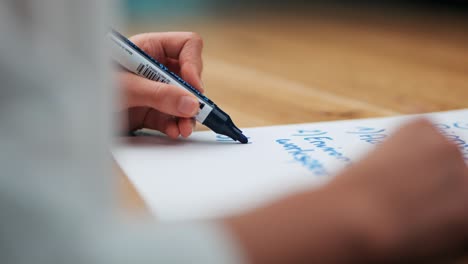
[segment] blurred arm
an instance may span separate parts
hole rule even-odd
[[[0,33],[2,40],[0,47],[0,169],[0,210],[2,217],[0,224],[0,263],[101,263],[239,263],[238,253],[228,234],[213,223],[192,223],[172,225],[157,225],[153,222],[122,221],[122,216],[117,213],[114,194],[114,182],[108,150],[111,144],[112,132],[111,114],[114,98],[111,90],[109,69],[104,45],[106,26],[106,12],[108,8],[103,1],[88,0],[80,1],[22,1],[13,0],[0,2]]]

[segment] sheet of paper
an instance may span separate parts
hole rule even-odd
[[[216,217],[241,212],[299,190],[307,188],[314,188],[327,182],[338,172],[355,162],[388,137],[397,127],[416,116],[404,116],[400,117],[303,124],[243,129],[251,143],[244,145],[232,141],[224,136],[217,135],[210,131],[195,133],[190,139],[173,141],[162,136],[149,136],[125,138],[115,148],[113,153],[116,160],[156,216],[164,221],[197,219]],[[442,133],[459,146],[468,162],[468,110],[455,111],[425,115],[435,123]]]

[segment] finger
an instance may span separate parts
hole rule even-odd
[[[124,127],[125,127],[127,132],[130,131],[134,131],[138,129],[141,129],[148,112],[151,109],[140,107],[136,107],[134,108],[128,108],[121,112],[122,117],[123,115],[124,123],[123,121]]]
[[[151,110],[148,114],[146,118],[144,123],[144,127],[147,128],[157,130],[169,136],[170,138],[175,139],[179,137],[180,133],[179,127],[176,119],[170,116],[169,116],[157,111]]]
[[[201,76],[203,68],[202,56],[203,44],[203,40],[198,34],[190,32],[167,32],[163,33],[148,33],[137,35],[131,38],[132,41],[151,56],[154,57],[164,64],[169,62],[168,58],[179,60],[181,77],[201,92],[204,92],[203,84],[201,80]]]
[[[179,61],[175,59],[169,58],[167,58],[167,61],[166,66],[172,71],[183,78],[184,80],[190,84],[195,88],[202,93],[206,92],[205,91],[203,81],[202,81],[197,69],[193,67],[190,67],[190,65],[186,65],[185,67],[181,68]]]
[[[203,62],[202,58],[203,46],[203,40],[198,34],[194,33],[183,33],[187,35],[187,40],[183,46],[180,50],[177,57],[180,64],[181,74],[184,79],[191,84],[201,92],[203,93],[204,89],[201,77],[203,69]],[[172,53],[176,50],[171,50],[170,46],[166,46],[163,41],[163,47],[166,51],[166,54],[171,57],[171,55],[177,55]]]
[[[186,138],[190,136],[192,134],[194,126],[193,119],[185,118],[180,118],[178,122],[178,127],[181,135]]]
[[[196,97],[189,92],[179,87],[149,80],[130,73],[121,73],[120,77],[122,88],[124,91],[125,104],[127,108],[134,107],[149,107],[170,115],[189,118],[195,116],[199,109],[199,103]]]
[[[180,71],[181,71],[180,67],[179,62],[177,59],[167,58],[167,62],[166,65],[170,70],[178,75],[181,75]]]
[[[146,53],[160,62],[166,65],[168,56],[166,55],[162,44],[161,39],[165,33],[144,33],[138,35],[132,36],[129,40],[135,44],[142,50]]]
[[[181,66],[180,74],[183,79],[190,84],[200,92],[205,94],[205,90],[203,82],[201,79],[201,75],[198,73],[196,68],[189,64],[184,64],[186,65]]]

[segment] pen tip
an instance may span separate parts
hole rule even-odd
[[[248,143],[248,139],[245,135],[241,134],[240,134],[238,138],[238,141],[242,143],[242,144],[246,144]]]

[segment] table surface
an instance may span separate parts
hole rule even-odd
[[[468,108],[468,35],[466,31],[468,21],[457,17],[425,15],[401,15],[396,19],[375,14],[360,15],[344,14],[332,17],[318,14],[307,16],[290,16],[274,14],[263,14],[239,19],[208,19],[194,23],[189,22],[156,29],[149,24],[133,25],[127,33],[134,34],[139,32],[180,30],[198,32],[205,40],[203,79],[206,87],[206,95],[227,111],[240,127],[248,127],[399,115]],[[147,211],[141,199],[126,177],[121,176],[122,201],[127,209],[137,212]]]

